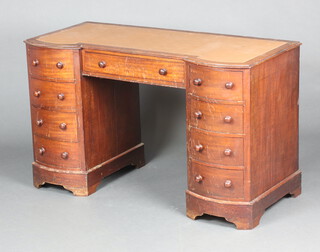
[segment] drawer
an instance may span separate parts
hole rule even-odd
[[[203,101],[190,97],[190,125],[198,128],[211,131],[227,133],[242,134],[243,132],[243,106],[239,105],[227,105],[207,102]]]
[[[193,161],[190,165],[190,169],[188,171],[188,186],[189,190],[201,195],[211,197],[220,197],[226,200],[231,199],[243,199],[244,195],[244,176],[242,170],[233,170],[221,169],[211,166],[198,163]]]
[[[74,76],[73,55],[73,50],[53,49],[40,48],[32,47],[27,47],[27,56],[28,64],[29,76],[43,79],[47,79],[55,81],[74,82],[75,78]]]
[[[52,166],[59,168],[80,168],[80,156],[79,145],[78,143],[74,143],[55,141],[50,139],[44,138],[34,135],[34,152],[35,160],[40,163],[47,165]]]
[[[75,84],[67,83],[59,83],[41,80],[30,78],[29,84],[30,100],[31,104],[37,107],[47,108],[56,110],[67,111],[75,111],[76,105]]]
[[[106,77],[131,81],[159,84],[180,87],[184,87],[185,77],[185,63],[182,61],[170,59],[158,58],[145,56],[121,54],[119,53],[98,53],[95,51],[85,50],[83,53],[83,72],[88,75]]]
[[[52,111],[31,107],[31,111],[32,129],[34,134],[45,137],[57,140],[66,141],[76,142],[78,140],[77,127],[77,120],[76,113],[64,113],[60,112]]]
[[[239,101],[243,100],[242,83],[242,71],[220,71],[208,67],[198,66],[190,66],[189,79],[189,88],[188,92],[198,96],[205,97],[213,99],[222,100],[232,100]]]
[[[191,155],[194,159],[210,163],[223,165],[236,166],[243,166],[243,137],[228,137],[216,135],[210,132],[191,128],[190,131],[190,143],[189,150]]]

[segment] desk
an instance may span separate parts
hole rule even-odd
[[[144,145],[141,141],[139,101],[139,83],[186,89],[188,189],[186,193],[187,216],[193,219],[204,214],[219,216],[235,224],[238,229],[251,229],[257,225],[265,209],[287,194],[298,196],[301,191],[301,173],[298,169],[298,122],[299,42],[252,38],[214,34],[86,22],[75,26],[26,40],[29,81],[34,154],[33,170],[35,187],[39,187],[45,183],[60,185],[79,196],[86,196],[94,192],[103,178],[128,165],[144,166]]]

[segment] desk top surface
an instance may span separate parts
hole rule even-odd
[[[300,42],[266,39],[215,34],[173,30],[132,26],[86,22],[65,29],[43,35],[26,41],[30,44],[52,47],[58,47],[65,48],[75,46],[84,48],[89,47],[97,47],[97,49],[116,50],[133,53],[148,53],[156,55],[173,56],[196,62],[202,62],[218,64],[250,65],[255,64],[289,49],[299,46]]]

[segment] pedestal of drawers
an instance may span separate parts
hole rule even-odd
[[[187,88],[187,127],[188,161],[188,189],[186,193],[187,216],[193,219],[204,214],[222,217],[236,225],[238,229],[251,229],[257,225],[265,209],[287,194],[295,196],[299,195],[301,191],[301,173],[298,169],[298,65],[299,50],[295,49],[251,69],[217,68],[190,64],[188,70],[189,78]]]

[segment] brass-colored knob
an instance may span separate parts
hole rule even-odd
[[[198,152],[200,152],[204,149],[203,145],[199,144],[195,146],[195,150]]]
[[[227,188],[231,188],[232,184],[232,181],[230,180],[226,180],[224,184],[225,187]]]
[[[59,126],[60,129],[62,130],[66,130],[67,128],[67,124],[65,123],[61,123]]]
[[[42,155],[44,154],[46,150],[45,149],[44,147],[40,147],[39,150],[39,154]]]
[[[44,120],[40,119],[36,121],[36,125],[39,127],[41,127],[43,125],[43,121]]]
[[[40,60],[36,59],[32,61],[32,65],[34,66],[38,66],[39,65],[39,61]]]
[[[196,118],[199,119],[203,118],[202,117],[202,112],[201,111],[197,111],[194,113]]]
[[[231,123],[232,121],[232,117],[230,116],[225,116],[224,121],[226,123]]]
[[[106,66],[106,62],[104,61],[100,61],[99,60],[98,65],[100,68],[105,68]]]
[[[194,85],[199,86],[202,84],[202,80],[199,78],[195,79],[194,78],[193,83]]]
[[[232,89],[234,86],[235,85],[231,82],[227,82],[225,85],[226,88],[228,89]]]
[[[64,66],[65,65],[61,62],[58,62],[56,65],[56,66],[58,69],[62,69]]]
[[[62,152],[61,154],[61,158],[64,159],[68,159],[69,155],[69,153],[67,152]]]
[[[229,149],[225,149],[224,152],[225,157],[226,156],[230,156],[232,154],[232,150],[228,148]]]
[[[164,76],[167,75],[167,70],[165,69],[159,69],[159,74]]]
[[[33,91],[35,92],[33,93],[35,97],[40,97],[41,92],[39,90],[35,90],[37,91]]]
[[[195,181],[198,183],[202,182],[203,178],[201,175],[197,175],[195,178]]]
[[[61,93],[57,95],[57,98],[60,100],[64,100],[65,96],[63,93]]]

